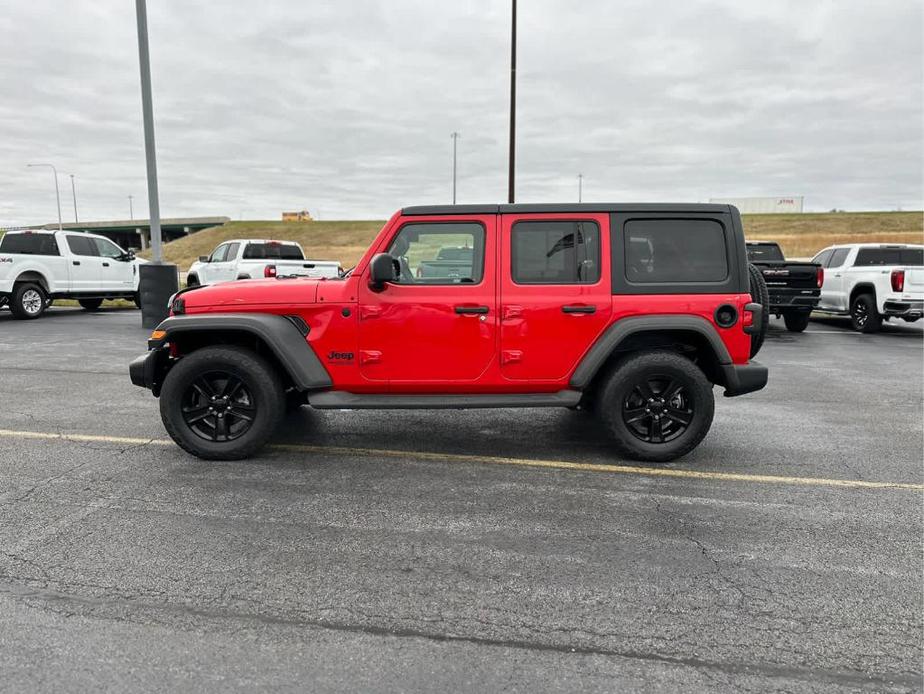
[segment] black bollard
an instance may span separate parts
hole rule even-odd
[[[168,302],[171,296],[178,291],[178,283],[177,266],[173,264],[155,263],[143,263],[139,265],[140,280],[139,289],[142,318],[142,328],[154,328],[168,316],[169,310]]]

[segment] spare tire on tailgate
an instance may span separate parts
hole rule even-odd
[[[769,295],[766,283],[759,268],[750,263],[748,265],[750,294],[753,302],[761,304],[763,308],[760,324],[760,328],[759,332],[751,336],[751,342],[750,357],[754,357],[758,353],[762,346],[768,329],[770,312],[770,306]]]

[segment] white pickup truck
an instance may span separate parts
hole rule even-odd
[[[85,310],[96,310],[104,300],[123,298],[138,302],[139,262],[132,252],[124,250],[105,237],[81,232],[59,231],[8,231],[0,240],[0,307],[8,305],[15,318],[30,319],[39,317],[55,298],[76,299]]]
[[[216,247],[210,256],[202,256],[190,266],[187,276],[187,286],[208,285],[237,280],[291,276],[337,278],[343,270],[337,261],[306,260],[300,245],[295,242],[253,239],[228,240]]]
[[[918,321],[924,314],[924,245],[873,244],[834,245],[819,252],[812,261],[825,267],[824,278],[817,311],[850,316],[854,330],[866,333],[878,332],[883,321],[896,316],[910,322]]]

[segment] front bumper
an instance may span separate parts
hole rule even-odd
[[[150,389],[155,396],[159,395],[165,370],[166,363],[169,358],[168,350],[164,348],[156,348],[134,359],[129,365],[129,373],[132,383],[137,386]]]
[[[886,300],[884,303],[884,315],[911,318],[920,318],[924,313],[924,300]]]
[[[749,363],[742,365],[732,364],[720,366],[724,376],[725,396],[729,397],[741,395],[763,389],[768,381],[768,368],[753,360]]]

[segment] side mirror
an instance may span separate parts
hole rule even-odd
[[[400,271],[400,267],[397,259],[386,253],[381,253],[373,256],[370,266],[370,288],[374,291],[383,291],[387,283],[396,281]]]
[[[198,261],[204,263],[208,263],[209,261],[209,256],[208,256],[202,255],[204,256],[199,256]]]
[[[123,253],[122,259],[127,262],[131,262],[131,261],[135,260],[135,252],[130,249]]]

